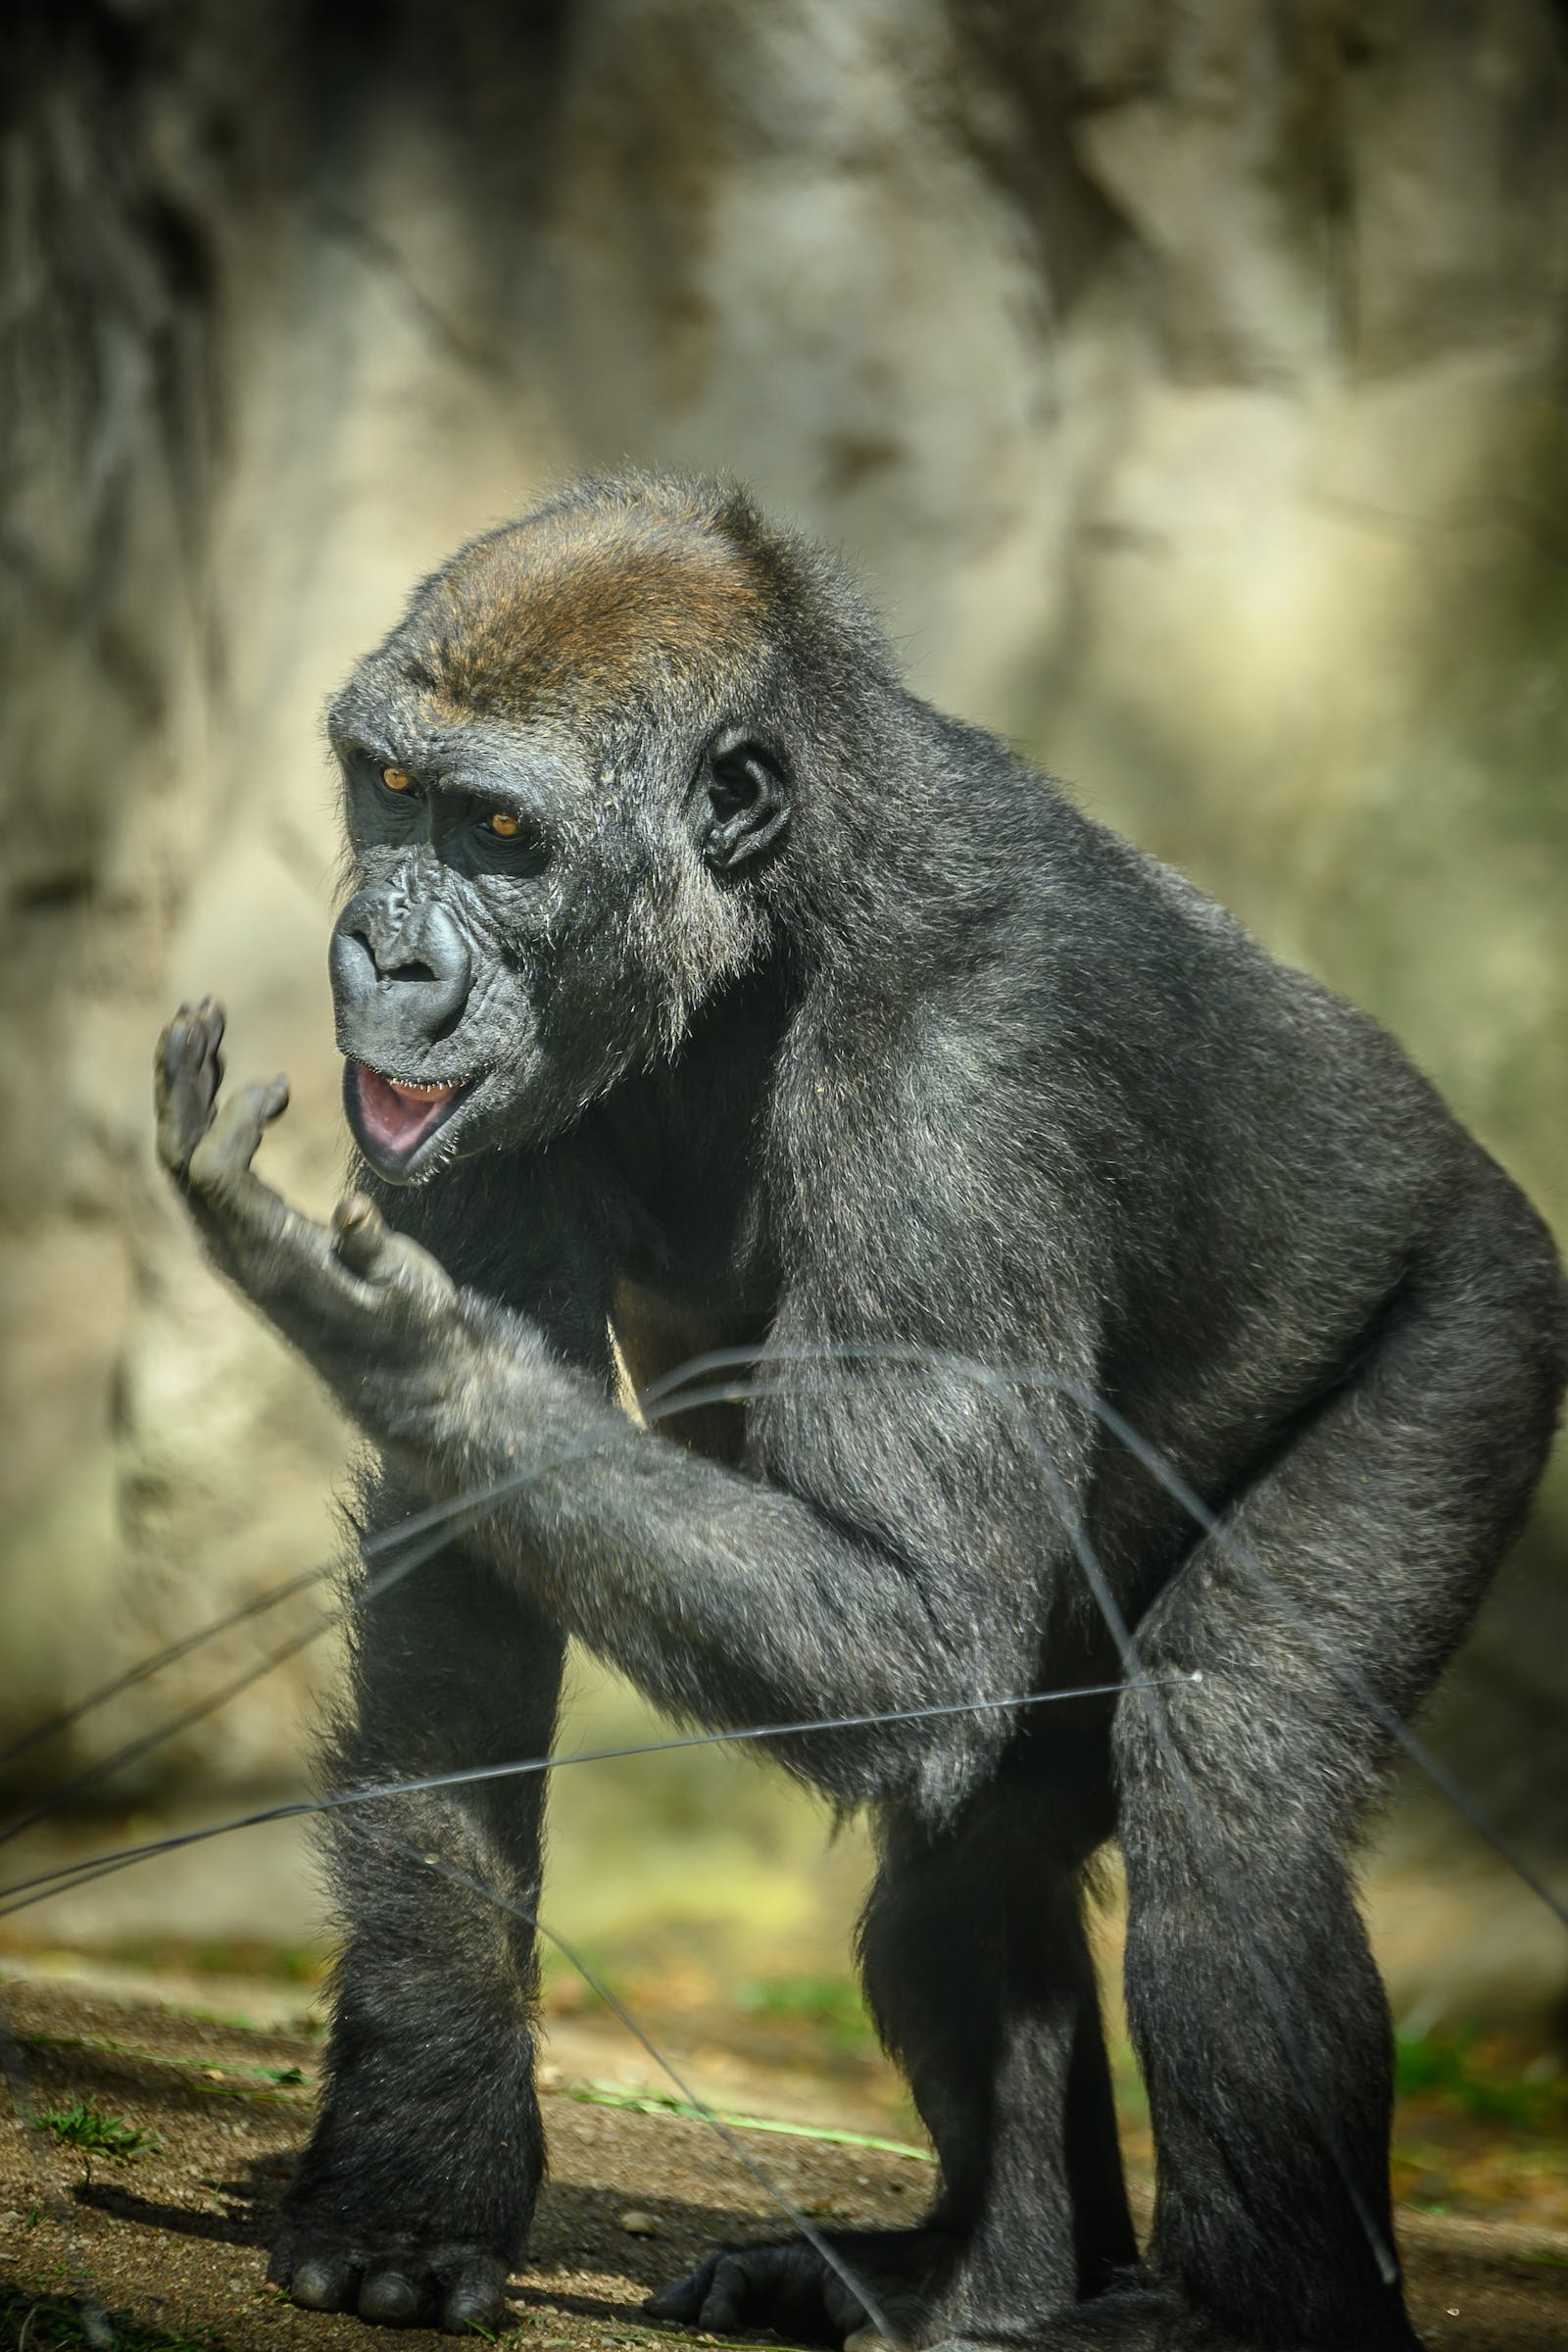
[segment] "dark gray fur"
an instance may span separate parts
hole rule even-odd
[[[1563,1288],[1542,1222],[1376,1024],[1267,953],[1189,884],[1102,828],[999,743],[913,699],[843,575],[726,489],[627,477],[587,485],[453,559],[336,703],[356,884],[334,947],[342,1049],[404,1080],[482,1076],[402,1183],[366,1181],[400,1243],[362,1201],[321,1234],[247,1172],[276,1089],[219,1109],[216,1014],[182,1014],[163,1049],[164,1149],[220,1262],[318,1365],[381,1456],[370,1524],[524,1469],[532,1483],[362,1619],[335,1775],[344,1784],[545,1750],[569,1636],[678,1718],[719,1728],[1018,1692],[1113,1677],[1121,1661],[1070,1538],[1078,1513],[1152,1676],[1201,1668],[1200,1687],[781,1741],[781,1761],[839,1806],[871,1808],[881,1860],[860,1935],[867,1995],[938,2146],[942,2186],[918,2230],[840,2241],[912,2341],[1397,2348],[1415,2340],[1373,2253],[1389,2227],[1390,2030],[1346,1863],[1390,1745],[1330,1658],[1403,1715],[1420,1705],[1459,1641],[1541,1473],[1565,1374]],[[495,2316],[504,2271],[521,2257],[543,2153],[530,2075],[530,1941],[464,1890],[343,1829],[332,1851],[345,1936],[326,2099],[273,2268],[301,2300],[382,2318]],[[1200,1492],[1291,1605],[1194,1527],[1070,1393],[1033,1388],[1026,1407],[940,1363],[802,1369],[690,1451],[615,1407],[607,1328],[614,1315],[640,1373],[709,1343],[897,1343],[1049,1370],[1108,1399]],[[1155,2124],[1159,2203],[1146,2269],[1135,2264],[1081,1905],[1084,1867],[1111,1835],[1127,1860],[1127,1998]],[[532,1907],[540,1879],[536,1783],[387,1806],[395,1835]],[[661,2299],[666,2316],[843,2330],[859,2316],[808,2249],[720,2259]],[[497,866],[482,812],[499,802],[538,828],[520,864]],[[415,781],[390,801],[375,776],[389,762]]]

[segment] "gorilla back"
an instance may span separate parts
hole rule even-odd
[[[995,741],[914,700],[843,574],[725,487],[630,475],[587,484],[458,552],[333,705],[354,881],[330,949],[347,1108],[364,1175],[326,1231],[286,1210],[249,1165],[280,1086],[216,1102],[220,1014],[181,1011],[160,1053],[161,1146],[216,1257],[326,1377],[380,1454],[367,1526],[511,1477],[518,1483],[458,1544],[361,1611],[335,1783],[462,1768],[548,1747],[566,1639],[582,1641],[677,1717],[716,1728],[944,1707],[1119,1680],[1115,1695],[781,1738],[780,1760],[838,1804],[873,1810],[880,1862],[860,1936],[867,1995],[935,2139],[941,2188],[916,2230],[832,2237],[838,2263],[911,2343],[1409,2347],[1389,2234],[1389,2028],[1347,1865],[1400,1717],[1432,1689],[1526,1507],[1548,1446],[1568,1354],[1560,1275],[1540,1220],[1375,1024],[1265,952],[1196,890],[1097,824]],[[343,1939],[327,2093],[272,2266],[297,2302],[381,2321],[493,2322],[523,2244],[543,2158],[531,2076],[532,1936],[462,1882],[483,1881],[530,1916],[540,1881],[536,1782],[413,1795],[331,1837]],[[1085,1863],[1114,1834],[1127,1861],[1129,2015],[1149,2086],[1159,2168],[1155,2227],[1140,2264],[1129,2223],[1081,1905]],[[815,2250],[794,2243],[722,2254],[655,2301],[665,2318],[852,2331],[866,2308]],[[640,1430],[616,1411],[611,1331],[641,1387],[713,1346],[757,1352],[752,1394]],[[1197,1521],[1119,1435],[1117,1415],[1202,1502]]]

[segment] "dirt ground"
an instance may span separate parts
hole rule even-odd
[[[297,2311],[263,2277],[274,2207],[308,2125],[321,2044],[312,2034],[239,2026],[65,1984],[24,1981],[7,1992],[30,2126],[9,2115],[0,2129],[0,2343],[33,2352],[87,2340],[75,2298],[85,2291],[110,2317],[122,2352],[364,2351],[369,2339],[357,2322]],[[542,2352],[692,2342],[692,2337],[651,2327],[641,2312],[645,2294],[727,2237],[773,2233],[777,2219],[763,2192],[705,2125],[669,2112],[635,2112],[568,2080],[551,2086],[545,2104],[552,2161],[528,2269],[512,2287],[515,2331]],[[1568,2343],[1568,2236],[1544,2227],[1409,2216],[1400,2229],[1415,2318],[1433,2352],[1547,2352]],[[785,2195],[816,2218],[853,2223],[900,2223],[917,2212],[932,2182],[928,2163],[862,2144],[836,2144],[798,2125],[785,2132],[742,2131],[740,2137]],[[414,2352],[451,2340],[414,2329],[400,2339]],[[119,2152],[88,2143],[131,2136]]]

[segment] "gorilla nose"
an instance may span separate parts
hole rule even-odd
[[[438,1043],[458,1025],[471,989],[472,968],[468,951],[455,922],[440,906],[425,906],[405,914],[379,893],[366,892],[345,909],[334,932],[330,959],[333,988],[340,1014],[354,1014],[407,1049]]]

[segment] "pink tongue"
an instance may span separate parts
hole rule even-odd
[[[362,1064],[356,1066],[359,1106],[367,1137],[390,1152],[406,1155],[437,1122],[442,1110],[460,1089],[457,1084],[435,1087],[412,1087],[400,1085]]]

